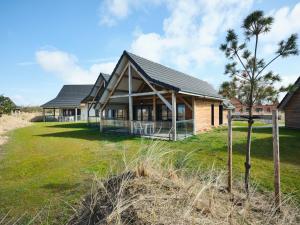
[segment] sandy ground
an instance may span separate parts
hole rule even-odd
[[[1,117],[0,118],[0,146],[7,142],[8,139],[7,132],[17,128],[19,128],[27,126],[31,124],[30,120],[38,115],[35,113],[19,113],[21,114],[11,115],[4,115]]]

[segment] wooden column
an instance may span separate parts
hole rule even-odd
[[[156,95],[153,95],[153,106],[152,115],[153,127],[154,131],[156,127],[155,124],[156,126],[156,119],[157,121],[156,114]]]
[[[56,114],[55,110],[56,111],[55,107],[53,110],[53,114],[55,118],[55,112]]]
[[[192,96],[192,108],[193,108],[192,112],[193,128],[193,135],[196,135],[197,133],[196,131],[198,130],[196,129],[197,127],[195,113],[196,115],[196,105],[195,98],[196,97]]]
[[[131,70],[131,66],[129,63],[128,72],[128,87],[129,109],[129,121],[130,129],[130,133],[133,134],[133,108],[132,95],[131,97],[132,91],[132,77]]]
[[[75,108],[75,122],[77,122],[77,108]]]
[[[277,110],[273,110],[272,114],[273,130],[272,128],[273,134],[273,150],[274,170],[274,182],[275,200],[275,204],[277,208],[278,211],[280,211],[281,200],[280,181],[280,163],[279,144],[279,136],[278,117],[278,112]]]
[[[102,117],[103,114],[102,107],[103,106],[99,105],[99,124],[100,132],[104,131],[103,130]]]
[[[176,103],[176,95],[174,91],[172,93],[172,120],[173,136],[173,140],[176,141],[177,139],[177,133],[176,118],[176,110],[177,112],[176,108],[177,110]]]
[[[228,110],[228,143],[228,192],[231,193],[232,191],[232,111],[230,110]]]
[[[153,102],[152,116],[152,121],[155,122],[156,120],[156,95],[153,95],[152,104]]]
[[[46,122],[45,111],[44,107],[43,110],[43,122]]]
[[[87,122],[89,125],[89,111],[90,111],[89,107],[89,103],[87,103]]]

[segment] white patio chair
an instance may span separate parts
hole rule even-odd
[[[134,122],[134,133],[136,134],[140,133],[138,134],[142,135],[143,131],[142,123],[138,121],[136,122]]]

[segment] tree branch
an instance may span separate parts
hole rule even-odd
[[[246,72],[249,77],[250,80],[251,78],[251,77],[249,73],[241,59],[237,51],[234,52],[241,64],[245,70]]]
[[[258,73],[255,77],[255,80],[268,66],[278,58],[282,55],[280,54],[279,54],[271,60],[269,60],[271,61],[267,63]]]

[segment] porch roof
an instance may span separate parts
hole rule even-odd
[[[71,108],[80,107],[80,104],[83,99],[89,94],[94,85],[64,85],[58,94],[55,98],[46,103],[41,106],[43,108]]]

